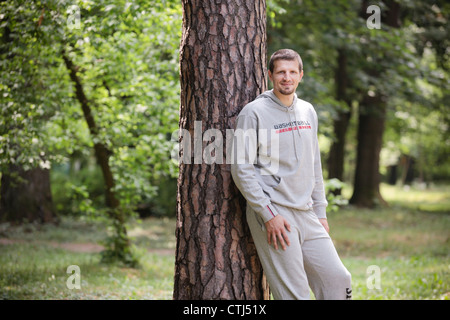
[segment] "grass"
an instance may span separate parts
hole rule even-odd
[[[424,190],[382,185],[381,192],[384,198],[389,203],[389,207],[371,210],[348,207],[336,213],[329,216],[329,222],[333,229],[331,233],[333,239],[343,261],[352,274],[354,299],[450,299],[450,261],[449,257],[450,233],[450,186],[442,186]],[[367,284],[371,279],[367,269],[372,265],[378,266],[381,272],[380,277],[381,289],[369,289]]]
[[[0,235],[7,236],[7,241],[0,242],[0,299],[170,299],[172,295],[174,263],[174,220],[166,219],[147,219],[140,224],[136,223],[132,225],[129,233],[133,236],[137,254],[140,259],[140,268],[128,268],[118,264],[100,264],[100,246],[95,243],[102,240],[107,236],[102,224],[64,218],[59,226],[50,225],[42,226],[29,225],[11,228],[0,228]],[[76,265],[80,267],[81,289],[68,289],[66,282],[72,274],[67,272],[67,266]]]
[[[12,227],[6,224],[0,225],[0,299],[172,299],[175,239],[174,234],[175,220],[150,218],[130,225],[129,232],[133,239],[142,265],[135,269],[120,266],[101,264],[98,243],[107,235],[102,223],[91,223],[65,217],[59,226],[49,225],[39,226],[30,224],[16,227]],[[423,190],[412,188],[408,190],[397,187],[382,185],[382,194],[391,206],[370,210],[347,207],[329,215],[331,234],[342,260],[353,275],[353,299],[450,299],[450,267],[449,250],[450,228],[450,186],[444,186]],[[81,273],[81,289],[68,289],[66,283],[71,275],[66,272],[69,265],[79,265]],[[380,270],[378,276],[373,270]]]

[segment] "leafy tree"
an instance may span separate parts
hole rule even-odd
[[[76,152],[88,155],[94,147],[98,162],[102,169],[105,182],[107,213],[115,231],[106,256],[133,262],[124,224],[138,203],[154,196],[157,188],[149,183],[162,176],[175,174],[176,168],[169,158],[172,144],[167,140],[177,123],[177,52],[179,37],[180,5],[173,1],[147,2],[105,1],[87,2],[57,1],[1,2],[2,38],[13,38],[12,42],[3,42],[2,73],[6,74],[1,83],[0,92],[4,98],[2,121],[15,121],[21,124],[2,123],[2,173],[10,163],[20,164],[26,169],[42,162],[48,167],[53,163],[62,162]]]

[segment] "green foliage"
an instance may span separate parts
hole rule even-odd
[[[161,217],[175,217],[177,208],[176,209],[177,201],[177,179],[169,177],[163,177],[158,181],[158,185],[162,186],[158,190],[157,196],[153,198],[150,202],[150,212],[152,216]]]
[[[40,166],[44,168],[49,168],[52,161],[59,159],[58,155],[49,154],[49,144],[45,143],[51,135],[46,129],[45,123],[54,115],[59,103],[63,104],[67,102],[67,88],[58,80],[61,76],[61,68],[56,67],[55,60],[56,51],[41,40],[37,23],[43,6],[38,2],[24,2],[6,1],[0,4],[1,27],[0,32],[1,37],[0,48],[1,63],[0,68],[2,75],[0,82],[1,111],[0,122],[0,170],[4,170],[10,163],[20,165],[25,169]],[[54,33],[48,37],[55,38]]]
[[[104,185],[102,175],[100,169],[95,163],[89,163],[76,158],[72,156],[72,167],[67,163],[54,165],[51,172],[51,180],[53,201],[55,208],[61,215],[84,216],[94,219],[105,216],[104,209]]]
[[[124,189],[133,178],[146,180],[150,177],[175,173],[168,158],[170,145],[166,136],[177,128],[178,84],[178,48],[181,29],[181,14],[180,5],[174,1],[166,1],[149,4],[145,1],[130,3],[123,1],[107,2],[78,2],[81,13],[80,28],[69,28],[70,12],[68,8],[75,3],[69,1],[47,2],[11,2],[1,3],[2,39],[9,39],[1,43],[3,77],[1,81],[2,107],[1,128],[2,153],[1,164],[15,163],[29,165],[44,156],[51,150],[51,159],[62,161],[75,152],[90,154],[90,149],[85,148],[93,144],[77,101],[73,98],[73,88],[61,59],[61,49],[65,49],[79,68],[83,86],[94,109],[99,135],[95,138],[104,143],[114,152],[112,163]],[[143,181],[136,181],[133,190],[151,194],[153,190],[145,189]],[[128,172],[132,168],[146,168],[138,172]]]
[[[139,266],[138,256],[136,256],[134,247],[129,243],[130,241],[126,229],[123,224],[116,220],[112,220],[108,229],[108,235],[102,243],[106,249],[101,252],[101,262],[106,263],[114,263],[119,262],[129,267],[135,268]]]
[[[348,204],[348,200],[343,197],[339,192],[344,188],[346,184],[338,179],[334,178],[332,179],[324,180],[326,196],[328,202],[327,211],[330,212],[334,212],[338,211],[340,207]]]
[[[115,193],[120,202],[122,211],[131,213],[139,203],[150,201],[156,194],[158,180],[176,175],[176,166],[170,159],[171,144],[168,138],[177,127],[179,94],[178,75],[178,47],[181,35],[181,5],[176,1],[69,1],[9,1],[0,3],[0,56],[2,76],[0,82],[1,111],[0,118],[0,171],[6,170],[10,164],[19,165],[26,170],[36,166],[49,168],[56,164],[72,164],[76,157],[91,158],[93,144],[100,142],[112,152],[109,161],[115,180]],[[105,210],[95,198],[102,180],[97,171],[86,180],[83,171],[67,175],[65,182],[61,172],[56,174],[57,187],[52,188],[61,210],[98,216]],[[89,132],[79,103],[75,98],[75,90],[62,59],[63,50],[78,68],[78,75],[91,107],[98,131],[93,137]],[[116,241],[125,241],[127,236],[118,234]]]

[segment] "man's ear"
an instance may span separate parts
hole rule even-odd
[[[272,73],[269,69],[268,73],[270,81],[273,82]]]
[[[300,82],[302,79],[304,74],[303,71],[303,69],[300,74]]]

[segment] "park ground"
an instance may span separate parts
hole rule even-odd
[[[100,264],[102,247],[99,243],[105,238],[107,231],[102,223],[67,217],[63,217],[59,225],[41,225],[27,224],[13,227],[7,224],[0,224],[0,299],[172,299],[175,245],[175,218],[149,218],[131,223],[129,228],[140,263],[139,268],[130,268],[117,264]],[[382,194],[389,203],[389,207],[370,210],[347,207],[329,215],[332,237],[343,262],[352,274],[354,299],[450,299],[450,186],[436,186],[423,190],[415,188],[404,188],[382,185]],[[72,265],[78,266],[80,271],[80,288],[68,288],[75,282],[71,272],[67,273],[67,268]]]

